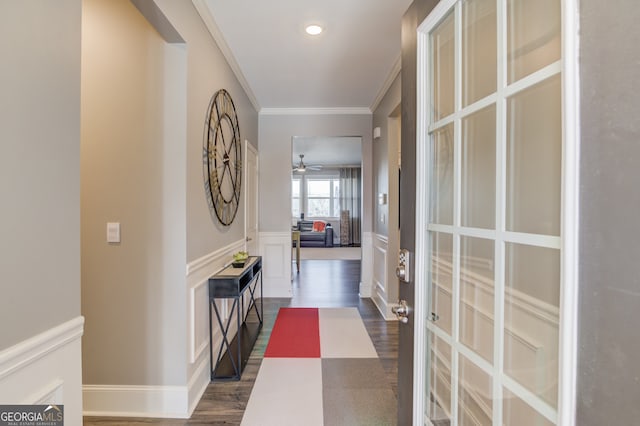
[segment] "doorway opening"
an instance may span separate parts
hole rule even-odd
[[[339,259],[361,260],[362,224],[363,207],[362,202],[362,137],[319,137],[293,137],[291,155],[291,183],[292,187],[291,212],[291,229],[298,232],[300,244],[300,257],[304,260]]]

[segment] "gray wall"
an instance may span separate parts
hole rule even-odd
[[[156,13],[162,13],[185,42],[169,45],[128,0],[83,0],[82,117],[82,310],[87,319],[83,342],[83,375],[85,384],[160,385],[184,385],[191,373],[187,358],[187,290],[185,271],[187,263],[244,237],[242,204],[233,226],[224,229],[216,225],[210,216],[203,188],[202,155],[203,123],[211,94],[224,87],[233,95],[240,119],[242,138],[257,143],[258,116],[204,25],[191,2],[157,1]],[[111,221],[121,223],[121,244],[106,244],[105,227]]]
[[[185,112],[184,49],[166,43],[129,1],[84,0],[83,5],[81,181],[82,191],[82,310],[86,318],[86,330],[83,342],[84,382],[90,384],[177,384],[186,382],[186,339],[180,331],[186,327],[184,280],[185,240],[185,152],[184,121]],[[105,230],[107,222],[121,222],[121,244],[107,244]],[[171,131],[182,128],[176,135],[170,136]]]
[[[81,4],[79,0],[35,1],[4,1],[0,2],[0,118],[0,193],[2,197],[0,212],[0,351],[80,315],[80,191],[79,184],[80,118],[80,54]]]
[[[260,115],[260,122],[260,220],[259,227],[261,232],[288,232],[291,226],[291,145],[293,136],[361,136],[363,153],[362,161],[363,179],[363,215],[362,232],[372,231],[371,215],[372,209],[372,178],[371,115]]]
[[[258,114],[218,48],[191,2],[168,0],[155,0],[159,7],[186,42],[187,54],[187,164],[187,262],[192,261],[239,240],[244,237],[244,209],[242,200],[238,213],[232,225],[228,227],[220,226],[217,220],[212,220],[204,193],[202,163],[204,119],[211,96],[220,89],[226,89],[231,95],[234,101],[240,125],[241,139],[249,141],[254,147],[258,147]]]
[[[581,0],[581,14],[580,68],[581,76],[581,133],[580,247],[579,356],[577,381],[577,424],[583,426],[608,424],[625,425],[637,424],[640,417],[640,340],[637,328],[640,310],[640,275],[638,271],[640,224],[638,217],[640,194],[638,187],[640,176],[640,87],[638,68],[640,61],[640,30],[637,24],[640,19],[640,9],[634,1],[603,2],[594,0]]]
[[[388,236],[390,229],[397,231],[398,226],[397,209],[398,184],[397,161],[398,146],[400,142],[395,134],[390,135],[390,132],[397,133],[395,127],[390,122],[390,118],[401,102],[401,82],[399,74],[390,87],[373,114],[373,128],[380,127],[381,131],[381,137],[373,141],[373,157],[374,181],[373,200],[375,213],[373,219],[375,233]],[[384,193],[388,194],[387,204],[380,205],[377,198],[379,193]],[[380,221],[382,213],[386,217],[385,222]],[[395,208],[390,207],[395,205]]]

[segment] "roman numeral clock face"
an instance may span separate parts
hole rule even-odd
[[[211,99],[206,117],[203,161],[205,190],[210,210],[224,226],[231,225],[237,213],[240,197],[242,166],[242,156],[239,126],[234,103],[228,92],[222,88]]]

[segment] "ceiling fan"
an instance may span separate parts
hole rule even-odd
[[[311,171],[316,171],[321,169],[323,167],[320,165],[307,165],[303,162],[304,154],[299,154],[300,160],[299,164],[298,165],[294,165],[292,170],[295,171],[300,172],[304,172],[308,170]]]

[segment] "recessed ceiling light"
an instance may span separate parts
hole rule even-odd
[[[323,30],[323,28],[321,26],[317,25],[310,25],[306,27],[305,31],[310,35],[319,35]]]

